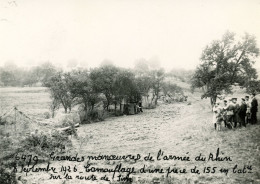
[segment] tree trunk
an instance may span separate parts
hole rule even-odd
[[[157,106],[158,97],[156,97],[155,100],[155,105]]]
[[[218,97],[214,96],[211,96],[213,97],[210,97],[211,106],[213,107],[215,102],[216,102],[216,98]]]
[[[55,113],[55,109],[54,108],[50,111],[52,112],[52,118],[54,118]]]

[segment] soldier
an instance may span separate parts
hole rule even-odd
[[[228,128],[231,128],[229,129],[233,128],[234,116],[234,111],[235,107],[232,101],[232,99],[228,100],[230,101],[227,108],[226,107],[226,112],[227,120],[226,120]]]
[[[247,106],[246,117],[245,116],[246,121],[245,119],[246,124],[252,123],[250,122],[251,120],[251,104],[249,100],[249,96],[245,96],[245,102]]]
[[[256,124],[257,122],[257,118],[256,114],[258,110],[258,102],[256,98],[255,97],[255,93],[252,94],[251,109],[251,122],[252,124]]]
[[[238,116],[240,106],[239,105],[238,103],[237,105],[237,98],[233,98],[232,100],[234,107],[234,118],[233,119],[234,123],[234,127],[237,127],[237,123],[239,122],[239,114]]]
[[[240,127],[243,126],[247,127],[246,126],[245,122],[246,116],[247,106],[244,98],[242,98],[241,104],[238,114],[239,115],[239,119]]]
[[[219,103],[214,103],[213,110],[213,118],[212,122],[214,125],[215,131],[217,128],[217,117],[219,113],[219,109],[220,111],[219,107]]]
[[[227,100],[224,100],[223,112],[224,120],[224,124],[226,128],[227,126],[227,111],[228,105]]]
[[[138,105],[140,112],[143,112],[142,107],[142,101],[140,101],[139,100]]]

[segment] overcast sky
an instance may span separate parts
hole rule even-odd
[[[90,67],[98,66],[105,59],[110,60],[119,67],[132,67],[137,59],[144,58],[160,61],[161,66],[167,69],[176,68],[194,69],[199,63],[199,59],[203,48],[213,40],[218,39],[228,30],[242,36],[244,32],[255,35],[258,41],[258,47],[260,47],[260,0],[179,0],[91,0],[1,0],[0,5],[0,66],[7,62],[13,62],[20,66],[33,66],[48,60],[58,66],[64,66],[77,64]],[[260,69],[260,58],[256,66]]]

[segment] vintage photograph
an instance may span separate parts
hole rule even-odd
[[[0,184],[235,184],[260,184],[260,0],[73,0],[0,0]]]

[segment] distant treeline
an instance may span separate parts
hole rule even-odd
[[[18,67],[14,64],[8,64],[4,67],[0,67],[0,86],[5,86],[3,87],[12,86],[20,87],[27,86],[36,86],[36,85],[40,86],[44,86],[44,83],[59,70],[50,63],[46,62],[44,64],[26,69],[19,67]]]
[[[14,86],[12,87],[37,86],[45,86],[45,84],[51,76],[52,76],[59,71],[62,71],[62,69],[55,67],[52,63],[48,62],[46,62],[42,64],[41,65],[28,68],[25,68],[19,67],[12,63],[6,65],[2,67],[0,67],[0,87],[7,87]],[[194,71],[193,70],[177,69],[172,69],[172,70],[166,73],[165,72],[165,77],[172,77],[182,82],[186,82],[189,83],[191,79],[192,75]],[[146,73],[150,70],[154,70],[154,68],[151,68],[148,63],[143,62],[140,62],[136,63],[135,68],[131,71],[140,72]]]

